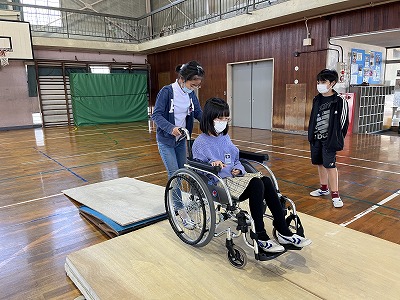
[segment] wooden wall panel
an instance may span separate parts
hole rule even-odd
[[[166,72],[159,72],[158,75],[158,90],[159,90],[164,86],[170,84],[171,82],[170,72],[168,71]]]
[[[306,30],[304,22],[300,22],[262,30],[240,35],[149,55],[148,60],[152,67],[152,104],[158,92],[157,76],[159,72],[171,72],[171,78],[175,78],[175,66],[193,59],[199,61],[205,69],[206,76],[200,92],[200,101],[203,106],[208,97],[218,97],[226,99],[225,91],[227,90],[227,63],[274,58],[273,128],[285,128],[285,112],[286,84],[293,84],[296,78],[300,84],[307,83],[306,96],[306,113],[305,120],[308,120],[312,104],[312,100],[316,93],[316,76],[326,65],[328,42],[330,36],[352,33],[362,29],[364,31],[389,29],[398,27],[399,2],[395,3],[353,11],[328,17],[308,20],[308,26],[314,41],[312,46],[303,47],[302,42],[306,35]],[[294,51],[305,52],[314,51],[309,53],[303,53],[298,57],[294,57]],[[298,71],[294,71],[296,66],[300,67]]]
[[[373,6],[360,10],[352,11],[350,12],[332,16],[331,31],[331,36],[340,36],[352,34],[368,32],[399,28],[400,24],[399,18],[400,12],[400,0],[386,5],[381,5]]]
[[[306,99],[306,84],[286,84],[286,94],[285,117],[285,129],[289,130],[300,131],[304,130],[305,119]]]

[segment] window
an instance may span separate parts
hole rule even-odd
[[[30,7],[23,7],[23,12],[24,20],[32,24],[30,25],[41,25],[58,27],[62,27],[61,11],[49,9],[36,8]],[[56,7],[60,7],[60,0],[22,0],[21,2],[24,4],[29,4],[41,6]]]
[[[109,74],[110,72],[110,68],[107,66],[90,66],[91,73],[102,74]]]

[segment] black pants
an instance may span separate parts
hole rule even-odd
[[[273,224],[277,231],[283,235],[287,236],[291,236],[292,234],[286,223],[283,209],[272,181],[269,177],[264,177],[260,178],[252,178],[247,187],[239,198],[241,200],[249,199],[250,212],[255,224],[255,228],[260,240],[268,240],[269,238],[265,230],[263,218],[263,201],[265,198],[266,203],[272,214],[274,219]]]

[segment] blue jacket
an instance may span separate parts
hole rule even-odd
[[[176,138],[171,134],[175,125],[174,113],[173,90],[171,85],[167,85],[162,88],[159,92],[157,96],[155,105],[154,110],[152,114],[152,119],[157,126],[156,137],[158,142],[172,147],[176,145]],[[202,114],[202,112],[199,101],[195,93],[191,92],[189,96],[191,103],[189,111],[190,112],[186,117],[186,128],[191,135],[193,128],[194,118],[200,121]]]

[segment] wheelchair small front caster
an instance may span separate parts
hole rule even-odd
[[[235,245],[233,245],[231,250],[228,250],[227,253],[227,257],[230,263],[233,267],[241,269],[242,268],[247,264],[247,256],[244,250],[241,248]]]

